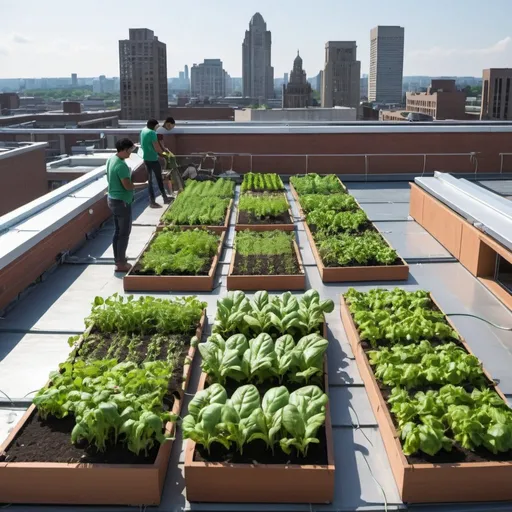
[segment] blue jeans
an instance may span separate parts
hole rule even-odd
[[[162,175],[162,170],[160,162],[158,161],[144,161],[147,169],[148,175],[148,190],[150,202],[153,203],[155,202],[155,193],[153,187],[153,174],[155,178],[163,199],[167,199],[167,195],[164,187]]]
[[[114,259],[116,264],[122,264],[127,262],[126,252],[132,225],[132,206],[124,201],[108,197],[108,205],[113,215],[115,228],[113,238],[113,245]]]

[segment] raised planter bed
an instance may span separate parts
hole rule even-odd
[[[384,281],[407,280],[409,275],[409,265],[400,257],[401,264],[397,265],[363,266],[329,267],[325,266],[319,253],[312,233],[307,223],[304,220],[304,226],[321,278],[323,282],[345,282]],[[390,247],[389,241],[383,238]]]
[[[295,228],[291,209],[289,207],[287,212],[278,219],[259,219],[251,218],[251,214],[240,210],[240,204],[238,208],[235,227],[236,231],[246,230],[261,231],[281,230],[282,231],[294,231]],[[282,194],[285,199],[286,199],[286,195]],[[261,193],[261,195],[265,195],[267,193]]]
[[[288,290],[304,290],[306,285],[304,269],[299,249],[295,241],[293,241],[294,252],[300,269],[300,273],[295,275],[234,275],[237,254],[235,249],[233,249],[231,262],[227,278],[227,289],[230,290],[256,291],[262,289],[269,291]]]
[[[225,232],[228,228],[233,204],[233,200],[231,200],[227,208],[223,225],[184,225],[164,224],[161,219],[157,227],[157,231],[162,231],[164,228],[169,227],[178,228],[182,230],[188,230],[200,228],[203,228],[216,233],[221,233]],[[201,198],[197,198],[196,200],[200,201]],[[171,208],[172,204],[168,207]]]
[[[151,238],[144,248],[130,271],[123,279],[124,291],[210,291],[214,288],[214,280],[217,267],[222,251],[226,232],[222,230],[217,253],[213,259],[208,275],[204,276],[183,276],[161,275],[140,275],[136,274],[141,265],[141,259],[148,248],[159,232],[157,231]]]
[[[512,500],[512,461],[466,462],[459,463],[411,464],[404,455],[398,433],[387,405],[366,354],[362,346],[358,331],[351,314],[343,297],[341,297],[341,318],[367,392],[372,409],[375,415],[397,486],[403,501],[409,503],[473,502]],[[461,337],[461,343],[468,353],[472,354],[471,349]],[[506,400],[499,388],[494,388],[502,399]],[[447,317],[447,321],[455,331],[455,326]],[[487,378],[492,381],[491,377],[484,371]],[[440,309],[432,297],[435,305]]]
[[[297,207],[299,212],[299,214],[302,218],[304,215],[304,213],[300,205],[300,202],[299,195],[291,182],[289,184],[292,195],[296,202]],[[337,179],[341,185],[343,190],[343,192],[348,193],[348,190],[343,182],[337,176]]]
[[[194,502],[269,503],[331,503],[334,495],[335,472],[331,422],[329,408],[329,403],[327,403],[324,436],[321,442],[325,443],[326,451],[325,463],[313,465],[281,464],[247,464],[197,461],[196,443],[188,439],[185,452],[185,476],[188,501]],[[327,366],[324,359],[324,385],[327,393],[328,387]],[[204,372],[200,380],[198,391],[204,389],[207,376]]]
[[[173,444],[171,440],[160,445],[153,461],[149,462],[140,461],[136,463],[104,463],[0,462],[0,501],[7,503],[69,504],[74,505],[127,505],[138,506],[159,504]],[[36,407],[32,405],[18,423],[4,443],[0,447],[0,455],[7,451],[11,445],[36,415]],[[179,416],[183,402],[183,396],[189,381],[191,365],[196,349],[191,346],[183,370],[183,381],[179,397],[175,397],[172,412]],[[204,310],[196,334],[200,340],[206,320],[206,315]],[[169,435],[174,435],[176,430],[176,422],[167,422],[165,429]]]

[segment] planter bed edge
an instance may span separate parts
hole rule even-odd
[[[8,503],[26,503],[72,505],[159,505],[173,445],[173,439],[160,445],[154,464],[125,464],[12,462],[0,462],[0,501]],[[183,366],[183,382],[180,392],[180,397],[175,399],[172,412],[179,415],[183,404],[183,396],[190,380],[191,368],[196,351],[195,347],[190,346],[187,356],[190,361]],[[31,405],[0,447],[0,454],[7,450],[19,432],[36,412],[36,405]],[[201,339],[206,320],[206,310],[203,310],[195,335]],[[167,422],[165,431],[173,437],[176,433],[176,422]]]
[[[268,291],[279,291],[284,290],[288,291],[305,290],[306,284],[305,273],[301,256],[297,244],[293,241],[293,246],[299,266],[299,274],[291,275],[233,275],[234,266],[236,254],[236,250],[233,248],[231,261],[227,277],[227,290],[256,291],[264,289]]]
[[[407,503],[476,502],[512,500],[512,462],[478,462],[462,463],[410,464],[403,453],[401,443],[386,402],[383,397],[371,366],[361,344],[357,329],[343,296],[341,296],[341,319],[354,355],[358,369],[364,383],[372,409],[376,417],[393,474],[402,500]],[[463,338],[460,337],[462,344],[469,353],[474,354]],[[458,333],[450,318],[445,318],[451,327]],[[505,398],[499,388],[495,388],[501,398]],[[431,295],[432,302],[442,311]],[[492,377],[484,370],[485,375],[492,381]]]
[[[237,209],[235,225],[235,230],[238,231],[246,230],[259,231],[271,231],[275,230],[286,231],[294,231],[295,225],[293,219],[293,214],[284,190],[283,194],[289,206],[288,211],[290,222],[281,224],[243,224],[239,223],[239,215],[240,211],[239,206]]]
[[[286,465],[244,464],[197,462],[193,461],[196,443],[190,439],[186,440],[184,469],[188,501],[194,502],[267,503],[331,503],[334,497],[335,477],[335,469],[333,443],[329,400],[326,409],[325,431],[327,451],[327,465]],[[328,383],[327,356],[324,356],[324,378],[325,394],[329,391]],[[202,372],[197,391],[204,389],[207,375]]]
[[[139,275],[132,273],[140,262],[144,254],[154,239],[159,233],[158,229],[152,236],[141,252],[131,270],[124,276],[123,281],[124,290],[127,291],[159,292],[164,291],[211,291],[214,287],[215,274],[223,248],[226,232],[222,230],[218,249],[213,259],[209,272],[207,276],[185,276],[151,275]]]
[[[220,225],[204,226],[206,225],[177,225],[167,224],[163,223],[161,217],[157,226],[157,231],[161,231],[165,228],[178,228],[181,230],[206,229],[214,232],[219,234],[226,231],[229,226],[229,222],[232,210],[233,202],[233,198],[228,205],[224,222],[224,224]],[[172,206],[171,204],[169,208]]]

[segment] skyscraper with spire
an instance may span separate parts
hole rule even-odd
[[[311,86],[307,79],[306,73],[303,69],[303,62],[298,49],[293,65],[293,69],[290,74],[290,78],[288,84],[283,84],[283,91],[282,108],[303,108],[311,106],[312,87]]]
[[[250,21],[249,29],[245,34],[245,38],[242,47],[243,53],[242,57],[243,73],[242,77],[243,81],[243,96],[250,97],[259,100],[266,100],[274,97],[274,72],[271,62],[271,32],[267,30],[267,26],[263,18],[260,13],[256,13]]]

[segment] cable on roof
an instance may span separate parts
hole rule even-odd
[[[465,313],[448,313],[444,315],[448,317],[454,316],[458,316],[474,318],[482,321],[488,324],[497,329],[505,331],[512,332],[512,327],[507,327],[498,325],[486,319],[476,315]]]

